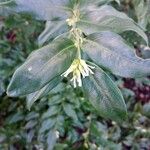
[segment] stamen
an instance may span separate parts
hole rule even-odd
[[[72,73],[72,79],[69,81],[73,82],[73,85],[75,89],[77,86],[81,87],[82,85],[82,78],[84,78],[90,75],[90,74],[94,74],[94,72],[90,69],[94,69],[96,67],[92,66],[91,66],[87,64],[86,63],[84,60],[80,59],[75,59],[71,65],[66,72],[64,72],[61,76],[67,77],[68,75]]]

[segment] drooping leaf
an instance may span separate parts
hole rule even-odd
[[[83,86],[85,94],[90,101],[91,103],[96,109],[99,113],[99,115],[105,118],[114,120],[120,122],[120,121],[125,119],[127,114],[126,106],[122,95],[120,91],[115,84],[105,72],[97,66],[95,66],[94,73],[94,75],[90,75],[90,76],[83,79]]]
[[[94,7],[87,7],[87,11],[85,12],[83,12],[83,14],[79,22],[78,21],[78,26],[81,30],[87,34],[90,34],[96,32],[108,30],[111,31],[118,33],[131,30],[137,33],[148,43],[148,40],[146,35],[143,31],[141,27],[140,27],[130,18],[125,14],[116,10],[111,6],[107,5],[104,5],[100,7],[92,6]]]
[[[30,111],[31,106],[33,105],[36,100],[40,99],[45,96],[48,95],[49,92],[57,85],[61,82],[61,77],[59,76],[55,78],[48,83],[48,84],[38,91],[35,92],[28,95],[27,96],[27,107]]]
[[[129,47],[120,36],[114,33],[108,31],[104,31],[104,32],[97,33],[89,35],[88,39],[83,46],[83,49],[86,54],[98,65],[103,67],[112,72],[113,74],[118,75],[124,77],[130,77],[132,78],[146,76],[150,75],[150,60],[148,59],[145,60],[136,56],[136,55],[133,48]]]
[[[12,96],[16,96],[29,94],[37,91],[44,87],[47,84],[55,77],[59,76],[65,71],[68,69],[76,55],[76,49],[72,41],[68,39],[64,38],[60,38],[56,40],[55,40],[50,44],[39,49],[34,52],[29,56],[24,64],[18,68],[14,74],[10,83],[7,90],[8,95]]]

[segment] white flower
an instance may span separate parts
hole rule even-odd
[[[67,71],[62,74],[61,76],[67,77],[71,72],[72,74],[72,79],[69,81],[72,81],[75,88],[78,86],[81,87],[82,85],[82,78],[81,80],[82,76],[84,78],[90,75],[90,74],[94,74],[94,72],[90,69],[92,69],[96,68],[87,64],[86,63],[84,60],[80,59],[75,59]]]
[[[56,131],[55,133],[57,138],[59,138],[60,135],[59,131]]]

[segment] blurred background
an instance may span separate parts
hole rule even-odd
[[[106,120],[98,116],[95,110],[91,105],[88,100],[85,99],[81,90],[72,88],[65,80],[59,85],[47,96],[36,102],[29,111],[26,106],[26,100],[24,97],[12,98],[6,95],[5,91],[12,75],[16,69],[22,64],[30,53],[38,47],[37,42],[38,37],[44,28],[45,22],[37,21],[30,16],[25,14],[16,14],[16,15],[5,17],[0,17],[0,150],[40,150],[51,149],[55,145],[55,150],[87,150],[85,149],[96,150],[150,150],[150,77],[147,77],[138,79],[120,78],[113,76],[111,77],[116,80],[116,83],[121,90],[126,102],[128,110],[128,120],[118,124],[110,120]],[[150,41],[150,24],[143,25],[143,21],[140,16],[143,11],[142,8],[137,5],[131,0],[123,0],[120,6],[113,2],[111,4],[119,10],[123,11],[142,25],[145,29]],[[143,41],[135,34],[123,33],[123,37],[127,40],[129,44],[134,45],[138,56],[145,58],[150,58],[150,48],[144,45]],[[53,129],[51,128],[56,121],[57,120],[56,132],[57,138],[57,144],[51,135]]]

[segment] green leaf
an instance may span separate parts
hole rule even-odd
[[[32,129],[37,125],[37,120],[30,120],[25,126],[24,128],[27,130]]]
[[[83,14],[79,22],[78,21],[78,26],[81,30],[87,34],[90,34],[96,32],[109,30],[114,32],[119,33],[130,30],[135,32],[138,34],[148,43],[148,39],[146,35],[143,31],[141,27],[140,27],[130,18],[125,14],[116,10],[111,6],[107,5],[104,5],[100,7],[87,7],[87,11],[85,12],[83,12]]]
[[[48,150],[53,150],[56,143],[57,138],[56,133],[57,132],[53,129],[54,130],[51,130],[48,132],[48,136],[47,140]]]
[[[13,5],[13,6],[9,4],[9,6],[5,5],[7,6],[0,7],[0,14],[2,15],[6,14],[5,15],[14,13],[23,12],[32,14],[37,18],[43,20],[51,20],[57,18],[62,19],[66,19],[70,12],[68,11],[72,10],[69,8],[70,2],[69,0],[37,0],[39,1],[31,0],[14,0],[14,1],[16,5]]]
[[[56,120],[56,118],[49,118],[43,121],[40,129],[39,132],[41,134],[51,129],[55,126]]]
[[[136,15],[138,20],[138,24],[145,29],[146,29],[146,27],[148,23],[148,18],[150,14],[150,1],[149,0],[143,1],[145,0],[133,0],[132,2],[134,6],[135,12]]]
[[[57,77],[50,81],[48,84],[38,91],[35,92],[28,95],[27,96],[27,107],[30,111],[30,109],[36,100],[40,99],[49,94],[50,91],[61,82],[61,77],[59,77],[61,76]]]
[[[33,112],[29,112],[26,116],[25,120],[27,121],[31,120],[36,119],[40,116],[39,115],[37,112],[31,111]]]
[[[94,73],[94,75],[90,75],[90,76],[83,79],[83,86],[85,94],[90,101],[91,103],[96,109],[99,113],[99,115],[105,118],[111,119],[119,122],[125,119],[126,119],[127,112],[125,103],[122,95],[119,89],[118,88],[108,75],[101,69],[97,66],[95,66]]]
[[[22,112],[20,111],[14,114],[9,116],[6,121],[8,124],[16,123],[20,121],[24,120],[24,116]]]
[[[67,103],[63,105],[64,111],[66,114],[67,115],[72,118],[75,122],[78,122],[78,118],[75,111],[74,110],[73,106],[71,104],[67,104]]]
[[[68,39],[64,38],[60,38],[56,40],[55,40],[50,44],[37,50],[34,52],[29,56],[24,64],[18,68],[14,74],[10,83],[7,90],[7,94],[10,96],[14,96],[25,95],[35,92],[39,90],[45,86],[53,79],[58,76],[59,76],[65,71],[68,69],[76,55],[76,49],[72,41]]]
[[[66,21],[47,21],[45,27],[44,31],[42,32],[38,38],[38,41],[39,45],[42,45],[49,40],[52,39],[65,32],[68,31],[68,27]]]
[[[58,94],[53,96],[49,99],[48,104],[50,106],[60,104],[62,101],[61,95]],[[56,88],[52,89],[55,91],[55,90],[57,87],[56,85]],[[60,91],[59,90],[59,92],[60,92]],[[61,92],[62,92],[62,91],[61,90]]]
[[[42,119],[47,119],[47,118],[52,116],[58,114],[58,113],[60,110],[60,108],[59,107],[54,105],[54,106],[49,107],[49,109],[45,112],[44,113],[42,116]]]
[[[108,31],[104,31],[104,32],[97,33],[89,35],[88,40],[84,43],[83,48],[84,52],[98,65],[112,72],[113,74],[118,75],[124,77],[130,77],[132,78],[146,76],[150,75],[150,59],[145,60],[136,56],[136,55],[133,48],[129,47],[120,36],[114,33]]]

